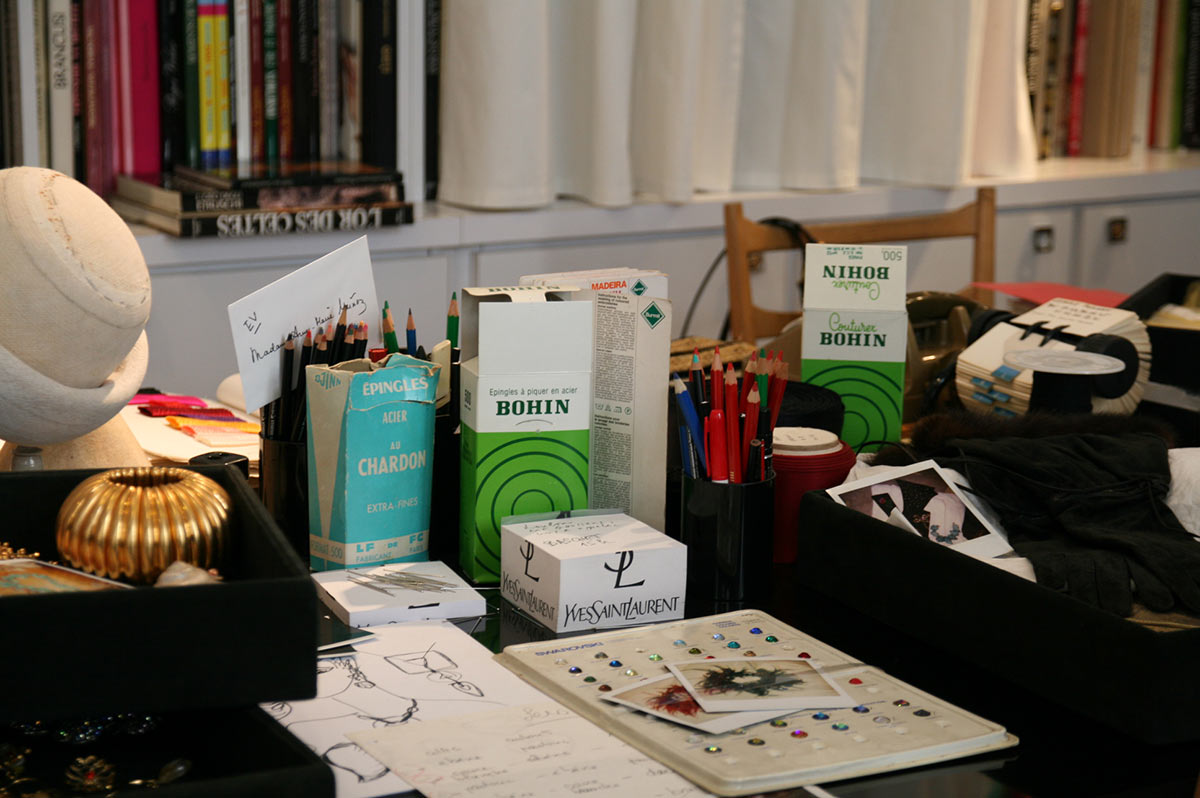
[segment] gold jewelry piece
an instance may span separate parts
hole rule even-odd
[[[111,789],[115,781],[115,770],[108,762],[97,756],[76,757],[65,773],[65,780],[72,788],[85,792],[99,792]]]
[[[73,566],[101,576],[150,583],[175,560],[183,560],[206,569],[218,565],[229,547],[231,499],[224,489],[213,480],[192,470],[158,466],[116,469],[91,476],[79,484],[63,502],[58,515],[56,537],[60,554]]]
[[[25,558],[36,559],[40,558],[39,552],[28,552],[23,548],[18,548],[14,549],[10,543],[4,541],[0,541],[0,560],[17,559],[21,559]]]

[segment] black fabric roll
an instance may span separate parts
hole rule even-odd
[[[840,436],[844,420],[844,405],[840,396],[833,391],[823,387],[796,381],[789,381],[785,391],[776,427],[805,427],[822,429]]]

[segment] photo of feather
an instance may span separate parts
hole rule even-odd
[[[853,702],[838,684],[827,677],[809,660],[758,657],[753,659],[693,660],[669,664],[669,668],[705,712],[736,712],[758,710],[796,710],[852,706]]]
[[[789,712],[777,710],[714,713],[705,711],[688,690],[672,674],[664,674],[602,695],[604,700],[638,710],[649,715],[702,731],[717,734],[767,721]]]

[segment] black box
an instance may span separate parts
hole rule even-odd
[[[221,584],[0,597],[0,669],[0,718],[7,720],[47,719],[127,712],[158,712],[194,708],[226,707],[313,697],[316,692],[316,591],[307,570],[237,469],[226,466],[197,466],[192,469],[221,483],[232,499],[232,541]],[[98,470],[0,473],[0,505],[8,508],[0,539],[56,560],[55,522],[61,503],[77,484]]]
[[[27,737],[18,726],[0,728],[0,742],[27,751],[24,774],[44,788],[69,790],[63,775],[77,757],[95,756],[112,768],[112,789],[95,791],[106,796],[147,795],[147,787],[128,784],[133,780],[156,779],[165,764],[185,759],[190,765],[182,776],[158,787],[153,794],[158,798],[184,798],[284,796],[291,798],[334,798],[334,774],[319,756],[261,709],[252,707],[234,710],[191,711],[154,716],[152,728],[133,735],[117,723],[85,745],[59,741],[56,724],[48,724],[50,733]],[[0,772],[0,789],[6,784],[6,775]]]
[[[935,650],[951,654],[995,678],[1013,683],[1037,696],[1136,739],[1155,744],[1200,740],[1196,712],[1200,704],[1200,629],[1169,632],[1154,631],[837,504],[823,492],[809,492],[801,502],[796,579],[806,587],[832,598]]]
[[[1154,326],[1147,326],[1152,349],[1150,381],[1180,387],[1192,392],[1200,392],[1200,370],[1196,364],[1196,353],[1200,347],[1200,330],[1193,330]],[[1136,312],[1144,322],[1162,306],[1169,303],[1182,304],[1189,285],[1200,279],[1197,275],[1162,274],[1127,298],[1119,307]]]

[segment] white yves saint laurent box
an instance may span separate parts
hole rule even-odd
[[[501,529],[501,595],[547,627],[557,632],[626,626],[683,618],[687,563],[685,545],[622,513],[592,510],[571,512],[568,518],[552,513],[506,518]]]

